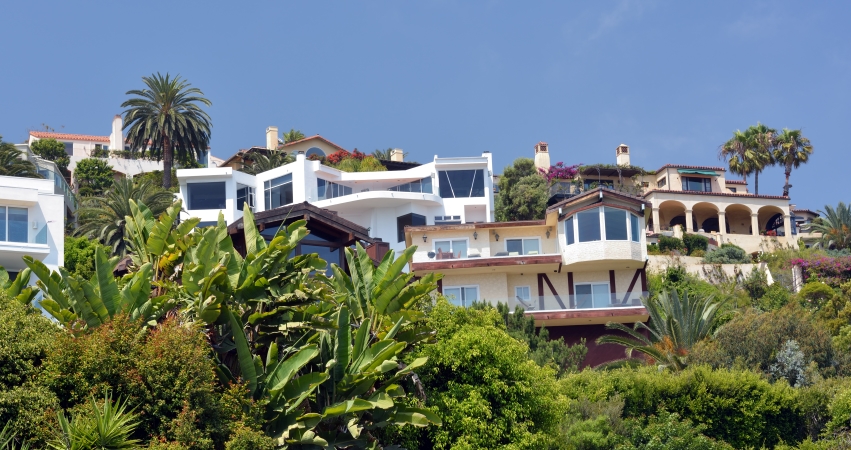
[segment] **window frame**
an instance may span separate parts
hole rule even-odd
[[[460,299],[460,304],[455,306],[461,306],[466,308],[471,306],[473,301],[479,301],[481,296],[481,291],[479,285],[454,285],[450,286],[443,286],[441,294],[449,300],[453,304],[452,300],[446,296],[445,292],[450,289],[459,289],[463,297],[465,297],[466,289],[474,288],[476,291],[476,298],[470,301],[465,298]]]
[[[576,244],[595,242],[630,242],[641,243],[641,216],[629,209],[618,208],[610,205],[603,205],[581,211],[575,212],[567,216],[561,221],[565,236],[565,245],[568,246]],[[623,211],[626,215],[626,225],[627,239],[608,239],[605,218],[605,208]],[[579,241],[579,225],[578,214],[587,213],[596,209],[599,223],[600,240]],[[633,233],[632,224],[633,217],[635,219],[638,233]],[[573,230],[569,232],[567,224],[572,220]]]
[[[681,176],[681,180],[683,189],[682,190],[686,192],[712,192],[712,177],[707,177]],[[686,189],[687,183],[691,183],[696,180],[700,180],[703,188],[702,190]]]
[[[438,186],[438,195],[442,198],[482,198],[487,196],[487,187],[485,181],[485,169],[450,169],[446,170],[437,170]],[[470,188],[466,195],[457,195],[455,188],[452,184],[451,180],[449,176],[449,172],[463,172],[469,171],[473,173]],[[477,179],[482,179],[482,191],[481,195],[473,195],[476,188],[476,183]],[[443,177],[445,177],[446,185],[444,182]],[[451,194],[452,195],[446,196],[443,194]],[[478,176],[479,172],[482,176]]]
[[[204,210],[208,211],[215,210],[223,210],[227,208],[227,181],[201,181],[197,182],[186,182],[186,194],[187,210]],[[223,206],[212,208],[200,208],[193,204],[192,197],[192,185],[210,185],[212,184],[221,184],[223,192]]]
[[[264,187],[263,191],[264,195],[264,210],[268,211],[272,209],[285,206],[294,203],[295,199],[294,198],[293,173],[286,173],[268,180],[264,180]],[[271,206],[272,202],[271,191],[277,188],[282,188],[287,185],[289,183],[293,197],[293,201],[289,203],[285,203],[274,207]],[[279,179],[289,177],[289,181],[284,181],[279,184],[272,185],[273,182]]]
[[[235,199],[236,203],[236,210],[243,211],[243,203],[247,202],[251,211],[255,211],[256,206],[256,202],[255,187],[239,183],[236,183],[237,188],[236,189]],[[245,189],[246,193],[245,197],[241,197],[239,191]],[[242,198],[246,201],[240,201],[241,198]]]
[[[508,237],[503,239],[504,243],[504,251],[508,252],[508,241],[517,240],[521,240],[522,253],[516,256],[527,256],[525,246],[525,240],[538,240],[538,255],[543,254],[542,243],[540,236],[519,236],[517,237]]]
[[[531,302],[531,297],[532,299],[531,293],[532,293],[530,285],[518,285],[520,286],[515,286],[515,299],[519,298],[524,301],[529,302]],[[519,294],[518,289],[526,289],[528,292],[528,297],[529,298],[523,297]]]
[[[449,241],[451,246],[450,250],[454,256],[455,251],[454,247],[453,242],[458,241],[465,241],[465,243],[468,255],[469,255],[470,246],[469,243],[469,238],[465,237],[460,237],[456,238],[432,238],[432,252],[437,253],[437,242]],[[469,256],[465,256],[458,259],[464,259]]]
[[[601,224],[603,232],[603,241],[613,241],[630,242],[630,227],[629,212],[623,209],[609,206],[603,206],[602,216],[603,215]],[[624,239],[609,239],[608,233],[608,226],[606,218],[606,213],[608,209],[613,210],[617,212],[623,213],[624,217]]]
[[[411,216],[410,226],[423,226],[427,225],[427,220],[426,216],[419,214],[411,212],[396,217],[397,235],[397,242],[405,242],[405,234],[404,227],[409,224],[400,224],[400,219],[407,216]],[[415,224],[413,220],[415,216],[421,218],[422,224]]]

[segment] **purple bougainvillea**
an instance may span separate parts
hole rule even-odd
[[[546,178],[549,184],[555,180],[571,180],[577,175],[578,171],[577,169],[582,163],[569,166],[565,166],[563,162],[559,162],[554,165],[550,166],[548,170],[541,168],[539,169],[539,173]]]
[[[820,255],[807,258],[798,258],[790,260],[791,266],[800,266],[805,280],[813,278],[835,287],[848,280],[851,279],[851,256],[833,257]]]

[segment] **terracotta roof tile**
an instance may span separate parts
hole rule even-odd
[[[87,135],[41,131],[30,131],[29,134],[34,137],[41,139],[50,139],[50,138],[58,140],[86,141],[103,142],[110,142],[109,136],[103,136]]]
[[[812,214],[817,216],[821,216],[820,215],[818,212],[807,209],[792,209],[792,212],[804,212]]]
[[[731,180],[727,179],[729,180],[725,180],[726,185],[727,184],[746,185],[747,185],[747,181],[745,180]]]
[[[657,170],[656,173],[658,173],[665,169],[670,168],[685,169],[708,170],[721,171],[723,172],[727,170],[723,167],[709,166],[694,166],[686,165],[670,164],[666,164]]]
[[[690,191],[671,190],[659,189],[653,189],[644,194],[645,199],[649,195],[655,192],[664,193],[669,193],[689,195],[701,195],[720,196],[729,197],[752,198],[776,199],[789,200],[789,197],[783,196],[759,195],[747,193],[726,193],[712,192]]]

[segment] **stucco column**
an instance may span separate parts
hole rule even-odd
[[[786,241],[792,244],[794,237],[792,231],[791,216],[788,214],[784,214],[784,226]]]
[[[686,209],[685,212],[685,216],[686,226],[685,228],[686,232],[693,232],[693,221],[692,210],[690,209]]]
[[[719,211],[718,214],[719,230],[719,234],[721,235],[725,235],[726,233],[726,212],[724,211]]]
[[[759,225],[758,220],[758,215],[757,213],[753,213],[751,214],[752,222],[752,235],[757,237],[760,233]]]
[[[657,234],[661,232],[661,228],[659,208],[658,208],[653,207],[652,210],[653,232]]]

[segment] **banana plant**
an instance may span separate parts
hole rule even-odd
[[[165,296],[151,297],[151,287],[152,269],[150,263],[145,263],[133,273],[125,276],[120,285],[112,274],[118,259],[109,259],[100,246],[95,252],[95,269],[91,280],[84,280],[78,276],[69,274],[64,268],[51,272],[43,263],[28,256],[22,258],[38,279],[37,284],[44,296],[40,303],[41,307],[50,314],[65,327],[71,327],[81,319],[87,327],[95,327],[107,322],[117,314],[127,314],[132,320],[141,319],[152,325],[174,305],[173,301]]]
[[[19,272],[14,281],[11,281],[8,272],[0,265],[0,291],[4,292],[9,298],[16,300],[22,304],[29,305],[38,293],[38,290],[28,285],[32,272],[28,267]]]
[[[381,334],[386,332],[403,317],[410,326],[401,332],[404,339],[411,343],[427,338],[431,335],[430,331],[422,325],[424,313],[415,307],[418,303],[431,300],[430,294],[437,288],[437,282],[443,274],[427,274],[415,281],[413,273],[403,273],[404,268],[418,247],[413,246],[403,250],[397,259],[393,250],[387,252],[377,267],[358,242],[355,249],[345,248],[350,277],[339,266],[331,265],[335,276],[328,281],[333,285],[338,297],[347,304],[356,323],[369,323],[371,332]]]

